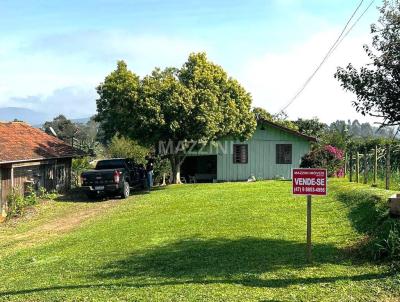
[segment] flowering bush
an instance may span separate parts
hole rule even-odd
[[[344,152],[337,148],[330,145],[319,147],[313,150],[309,153],[303,156],[300,166],[302,168],[323,168],[327,169],[328,175],[330,177],[344,177]]]

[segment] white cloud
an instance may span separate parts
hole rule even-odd
[[[96,94],[94,89],[85,89],[77,87],[67,87],[55,90],[50,96],[37,95],[24,97],[16,97],[10,98],[9,103],[10,106],[32,109],[40,113],[44,113],[47,119],[54,117],[60,114],[63,114],[70,118],[79,118],[88,117],[94,114],[96,109],[95,98],[96,100]]]
[[[201,42],[181,39],[172,37],[141,35],[137,36],[124,32],[89,31],[50,35],[30,40],[2,37],[0,43],[7,46],[0,49],[0,107],[17,106],[23,106],[45,112],[64,112],[72,117],[79,117],[95,113],[95,87],[116,67],[116,61],[122,59],[126,61],[130,69],[142,76],[151,72],[154,67],[178,66],[184,62],[190,52],[206,50],[205,44]]]
[[[245,87],[252,93],[255,106],[261,106],[273,113],[278,112],[296,93],[318,65],[338,35],[339,29],[334,29],[316,34],[306,41],[280,53],[272,52],[248,60],[238,77]],[[365,64],[368,59],[362,48],[363,44],[369,43],[370,39],[369,35],[359,35],[355,36],[349,35],[330,58],[296,101],[288,108],[287,112],[292,120],[301,117],[306,118],[319,117],[322,121],[329,122],[339,119],[355,119],[373,121],[372,118],[364,117],[356,112],[350,103],[356,98],[353,94],[343,91],[338,81],[333,77],[338,66],[347,66],[350,62],[357,66]]]

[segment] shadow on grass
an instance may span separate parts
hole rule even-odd
[[[364,274],[353,276],[314,276],[301,278],[297,277],[291,277],[267,279],[260,278],[261,274],[272,272],[282,269],[302,269],[310,265],[305,262],[305,245],[300,243],[282,240],[254,238],[250,237],[232,240],[226,239],[217,239],[207,240],[191,238],[131,254],[124,259],[112,262],[100,269],[99,273],[88,277],[88,281],[92,280],[91,284],[79,284],[57,285],[48,287],[6,291],[0,292],[0,296],[20,295],[61,290],[100,289],[106,289],[115,290],[116,287],[141,288],[159,286],[225,284],[259,288],[283,288],[294,285],[304,285],[326,283],[333,283],[339,281],[351,281],[355,282],[367,280],[381,279],[389,276],[389,274]],[[314,261],[313,266],[330,263],[345,264],[346,259],[338,248],[328,244],[316,244],[313,249]],[[160,277],[160,281],[147,282],[148,278],[153,280]]]
[[[339,201],[343,203],[348,207],[350,211],[348,216],[353,227],[356,231],[360,233],[367,234],[375,230],[375,229],[381,222],[381,221],[387,217],[387,211],[383,205],[383,197],[376,194],[372,192],[360,190],[348,190],[340,192],[339,191],[336,195]]]
[[[283,240],[254,238],[250,237],[233,240],[223,239],[202,240],[190,238],[154,248],[147,251],[132,254],[124,259],[113,262],[106,266],[101,273],[96,276],[100,278],[121,278],[141,276],[151,277],[188,278],[221,277],[244,274],[259,274],[275,270],[283,267],[288,268],[300,268],[307,265],[305,258],[305,244]],[[314,264],[338,262],[342,252],[332,245],[317,244],[313,246]]]
[[[56,291],[95,289],[107,290],[107,289],[115,291],[116,288],[142,288],[158,286],[163,287],[181,285],[207,285],[218,284],[241,285],[253,287],[276,288],[282,288],[294,285],[306,285],[326,283],[331,283],[339,281],[351,281],[355,282],[382,279],[392,275],[388,273],[380,274],[373,274],[371,273],[354,276],[319,277],[280,279],[269,279],[271,280],[253,279],[238,280],[232,279],[204,280],[177,280],[158,282],[145,282],[141,283],[123,282],[115,282],[99,283],[83,284],[61,285],[47,287],[18,290],[12,290],[0,292],[0,297],[34,294],[36,293]],[[286,300],[266,300],[269,301],[288,301]]]
[[[118,199],[121,197],[117,196],[99,195],[98,197],[94,198],[89,198],[81,188],[74,188],[64,194],[60,195],[56,198],[55,197],[55,201],[65,202],[80,203],[86,203],[101,202],[107,200],[114,199]],[[149,194],[149,192],[140,188],[133,188],[132,187],[130,196],[136,196]],[[160,191],[166,188],[164,187],[154,187],[150,193]]]

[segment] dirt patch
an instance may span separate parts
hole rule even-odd
[[[120,201],[116,200],[108,200],[106,201],[89,203],[84,206],[78,204],[62,216],[53,217],[49,221],[34,227],[23,233],[13,234],[8,235],[6,245],[11,252],[26,247],[30,247],[49,240],[55,237],[75,229],[81,225],[86,221],[97,216],[101,215],[109,209],[118,205]],[[18,223],[19,218],[14,221],[10,225]],[[25,216],[23,220],[27,219]]]

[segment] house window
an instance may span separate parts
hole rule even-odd
[[[292,164],[292,144],[277,144],[276,147],[276,163],[279,164]]]
[[[247,164],[248,162],[248,145],[246,144],[234,144],[233,147],[233,163],[236,164]]]

